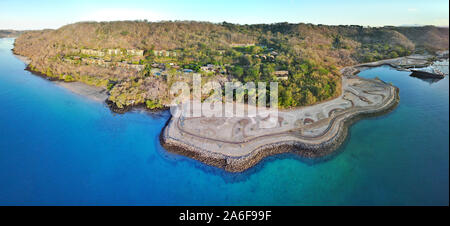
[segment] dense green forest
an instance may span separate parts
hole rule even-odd
[[[415,52],[434,52],[438,50],[448,49],[448,28],[440,28],[431,26],[419,27],[386,27],[336,26],[282,23],[272,24],[240,25],[223,22],[218,24],[203,22],[182,21],[170,22],[123,21],[119,22],[84,22],[68,25],[55,30],[29,31],[16,38],[14,52],[32,58],[31,69],[53,77],[71,81],[79,81],[107,88],[111,94],[109,100],[119,108],[145,103],[150,108],[157,108],[169,103],[171,99],[167,90],[174,81],[181,80],[190,81],[187,76],[177,72],[183,69],[189,69],[202,73],[205,80],[253,82],[264,81],[279,81],[279,105],[284,108],[309,105],[338,96],[341,89],[339,68],[353,64],[409,55]],[[98,57],[74,53],[74,49],[78,50],[83,49],[103,51],[107,49],[129,49],[144,50],[143,56],[118,55],[102,59],[111,62],[129,62],[129,64],[141,65],[144,69],[140,71],[117,67],[102,67],[92,64],[82,63],[80,59],[94,59]],[[164,76],[155,76],[151,70],[156,65],[164,65]],[[200,69],[208,64],[215,70],[207,71]],[[286,78],[280,79],[277,73],[285,73]],[[163,50],[165,54],[157,54]]]

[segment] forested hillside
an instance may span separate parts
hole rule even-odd
[[[174,22],[123,21],[121,22],[85,22],[68,25],[56,30],[47,30],[26,32],[16,39],[14,51],[18,54],[30,57],[32,61],[30,68],[48,76],[71,81],[75,80],[108,88],[111,94],[110,101],[120,108],[146,103],[149,108],[159,107],[163,104],[168,104],[171,98],[167,93],[167,87],[175,80],[185,79],[180,72],[184,69],[202,73],[205,79],[252,81],[280,81],[279,103],[281,107],[294,107],[312,104],[332,98],[340,94],[340,79],[339,68],[358,63],[409,55],[415,52],[426,52],[433,53],[437,50],[448,49],[448,28],[427,27],[392,27],[370,28],[359,26],[335,26],[281,23],[275,24],[239,25],[224,22],[219,24],[186,21]],[[127,54],[135,51],[144,50],[142,55]],[[155,73],[155,69],[161,70]]]

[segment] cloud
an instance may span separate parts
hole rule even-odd
[[[169,18],[168,16],[162,13],[159,13],[148,10],[142,9],[127,9],[107,8],[98,10],[92,11],[81,16],[80,20],[85,21],[107,21],[130,20],[143,20],[145,19],[151,21],[168,20]]]

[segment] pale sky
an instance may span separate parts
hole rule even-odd
[[[32,29],[57,28],[74,22],[85,21],[140,20],[146,19],[150,21],[171,20],[189,20],[219,22],[225,21],[240,24],[273,23],[279,22],[325,24],[330,25],[346,25],[353,24],[367,26],[377,26],[392,25],[396,26],[409,25],[426,25],[449,26],[449,0],[369,0],[365,1],[357,0],[269,0],[210,0],[206,1],[198,0],[166,0],[154,1],[150,0],[122,1],[107,0],[95,1],[81,0],[77,1],[69,0],[42,0],[38,1],[16,0],[0,0],[0,29]]]

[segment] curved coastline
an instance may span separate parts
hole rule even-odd
[[[160,135],[160,141],[162,145],[167,151],[189,157],[197,160],[209,165],[221,168],[229,172],[242,172],[252,167],[257,164],[263,159],[269,156],[290,152],[304,157],[311,158],[323,157],[332,153],[344,142],[347,136],[348,128],[354,123],[360,120],[368,117],[372,117],[385,114],[395,109],[399,101],[398,88],[395,88],[394,98],[389,103],[378,109],[363,111],[348,115],[337,123],[338,130],[331,139],[317,144],[313,144],[301,142],[294,140],[268,143],[257,148],[245,155],[239,156],[231,156],[194,147],[184,143],[180,140],[168,139],[167,133],[167,129],[173,121],[172,118],[169,118]],[[355,78],[359,78],[356,74],[369,67],[374,67],[388,64],[386,65],[399,69],[398,65],[384,62],[373,62],[369,65],[365,64],[356,65],[342,69],[343,77]],[[107,104],[113,112],[124,113],[132,108],[120,112],[113,110],[106,100]],[[87,94],[80,93],[82,96]],[[44,75],[39,75],[45,77],[49,78]]]
[[[28,65],[25,70],[26,70],[35,75],[55,83],[57,85],[65,88],[73,93],[77,94],[92,100],[99,102],[104,102],[107,104],[108,95],[106,89],[100,87],[88,85],[84,83],[78,81],[74,81],[68,82],[58,78],[54,78],[50,77],[45,74],[41,73],[42,72],[32,70]],[[111,107],[110,110],[114,111]]]
[[[221,168],[229,172],[242,172],[254,166],[266,157],[289,152],[294,153],[307,158],[316,158],[325,156],[330,154],[340,147],[347,137],[348,129],[352,124],[362,119],[386,114],[395,109],[399,102],[399,89],[392,86],[394,92],[391,99],[378,108],[365,110],[343,115],[342,119],[337,119],[337,122],[332,122],[330,126],[337,126],[337,130],[331,138],[319,143],[313,144],[299,141],[294,139],[276,142],[267,141],[267,143],[256,148],[244,155],[237,156],[233,156],[218,152],[212,152],[212,151],[190,145],[182,140],[169,136],[169,129],[175,120],[169,119],[160,135],[160,140],[163,147],[170,152],[183,155],[197,160],[209,165]],[[353,76],[360,71],[354,67],[350,67],[346,70],[351,73],[343,73],[349,76]],[[191,137],[185,137],[186,141]]]
[[[322,157],[330,154],[340,147],[347,137],[349,127],[360,120],[367,118],[380,116],[388,113],[394,110],[398,104],[400,99],[398,92],[398,87],[396,92],[395,99],[385,108],[372,111],[364,112],[349,117],[341,123],[339,131],[331,140],[317,145],[312,145],[296,141],[284,142],[286,141],[266,145],[256,149],[248,155],[240,157],[235,157],[209,152],[205,150],[196,149],[191,146],[185,145],[181,143],[175,143],[168,140],[164,133],[166,132],[166,128],[172,120],[168,120],[160,135],[160,140],[161,144],[167,151],[195,159],[208,165],[221,168],[229,172],[242,172],[254,166],[266,157],[289,152],[297,154],[303,157],[312,158]]]

